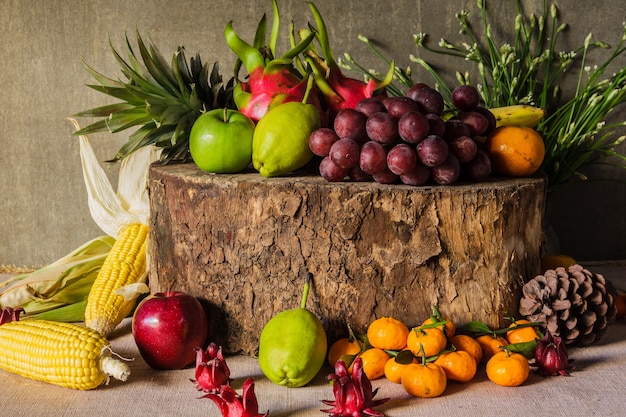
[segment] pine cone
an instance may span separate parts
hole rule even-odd
[[[550,269],[526,283],[523,287],[523,296],[520,302],[519,312],[529,320],[546,323],[546,327],[553,335],[561,337],[565,344],[588,346],[601,338],[606,333],[607,325],[616,317],[616,309],[614,301],[616,296],[616,291],[611,282],[607,280],[600,274],[595,274],[577,264],[567,268],[559,267],[554,270]]]

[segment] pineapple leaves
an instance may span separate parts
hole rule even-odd
[[[235,108],[233,98],[234,76],[225,85],[219,70],[219,63],[215,62],[212,68],[207,64],[203,64],[199,52],[187,62],[184,46],[179,46],[169,63],[153,43],[144,41],[136,31],[137,54],[133,49],[129,36],[124,37],[125,57],[109,42],[113,54],[126,81],[113,79],[102,74],[83,62],[84,67],[97,83],[87,87],[120,101],[78,112],[74,116],[100,118],[72,135],[84,135],[99,132],[115,133],[138,127],[109,162],[118,162],[142,147],[153,145],[161,149],[161,163],[167,163],[174,160],[189,160],[188,145],[189,133],[194,122],[205,111],[222,107]]]

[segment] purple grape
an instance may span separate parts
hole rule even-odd
[[[431,87],[428,84],[419,82],[415,84],[407,91],[406,96],[414,100],[415,102],[415,98],[422,89]]]
[[[431,113],[425,115],[425,116],[429,122],[430,127],[429,131],[429,135],[437,135],[443,137],[445,136],[445,124],[441,116]]]
[[[375,141],[369,141],[362,145],[359,160],[359,165],[362,171],[370,175],[373,175],[387,168],[387,158],[386,151],[382,145]]]
[[[395,183],[398,179],[398,175],[397,175],[392,172],[391,172],[389,168],[385,168],[384,170],[373,175],[372,176],[375,182],[382,184],[391,184]]]
[[[328,155],[335,165],[341,168],[348,169],[358,164],[360,153],[360,146],[354,140],[347,138],[341,138],[332,145]]]
[[[368,97],[359,101],[355,107],[355,109],[363,114],[367,117],[374,113],[379,112],[386,112],[386,108],[382,101],[382,99],[377,97]]]
[[[458,116],[459,119],[465,123],[468,127],[470,131],[470,137],[479,136],[483,135],[488,130],[489,126],[489,120],[482,114],[476,111],[470,111],[468,112],[461,112]]]
[[[344,168],[341,168],[334,164],[330,158],[331,157],[324,157],[320,163],[319,168],[320,175],[325,179],[330,182],[338,182],[342,181],[348,175],[348,170]]]
[[[397,175],[402,175],[412,171],[417,162],[417,157],[416,152],[413,147],[412,147],[407,144],[401,143],[396,145],[387,152],[387,165],[390,171]]]
[[[470,136],[471,134],[469,127],[462,121],[456,118],[452,118],[445,122],[445,136],[444,134],[445,139],[449,141],[457,137],[462,136]]]
[[[402,116],[398,121],[397,125],[399,137],[406,142],[414,144],[418,143],[426,137],[428,136],[430,129],[430,124],[428,119],[421,112],[415,111],[409,111]]]
[[[467,174],[470,179],[475,182],[480,182],[485,180],[491,173],[492,168],[490,159],[487,153],[479,149],[474,159],[464,165],[464,170]]]
[[[335,132],[335,131],[329,128],[319,128],[312,132],[309,138],[309,147],[315,155],[323,157],[328,156],[331,146],[340,139]]]
[[[428,87],[429,88],[422,88],[415,93],[413,99],[418,105],[420,111],[425,114],[431,114],[442,115],[444,110],[444,100],[441,94],[436,90],[432,88]]]
[[[383,102],[385,104],[387,111],[390,115],[396,119],[399,119],[404,114],[410,111],[419,111],[420,109],[415,101],[407,97],[392,97],[387,100]]]
[[[478,149],[477,144],[475,140],[467,136],[460,136],[455,138],[448,142],[449,152],[455,156],[456,156],[460,163],[466,163],[472,160],[476,156]]]
[[[473,111],[475,111],[481,114],[487,118],[488,122],[488,126],[485,132],[483,132],[483,136],[488,136],[496,127],[496,121],[495,117],[491,111],[484,107],[479,106]]]
[[[385,144],[392,143],[398,139],[398,124],[396,119],[386,112],[376,112],[368,117],[366,121],[366,136],[370,139]]]
[[[468,85],[462,85],[457,87],[452,91],[450,99],[453,105],[458,109],[464,111],[471,111],[475,109],[479,105],[480,101],[480,96],[477,90],[474,86]]]
[[[417,152],[418,160],[423,164],[429,167],[434,167],[444,162],[448,155],[448,146],[444,139],[439,136],[434,135],[430,135],[417,145]]]
[[[335,131],[339,138],[349,138],[361,144],[366,139],[366,129],[365,131],[366,116],[352,108],[344,108],[339,111],[335,117],[333,125]]]
[[[424,165],[419,162],[417,162],[413,170],[403,175],[400,175],[400,179],[402,183],[409,185],[417,186],[426,184],[430,178],[430,168]]]
[[[448,185],[457,182],[460,176],[461,171],[461,167],[459,162],[457,158],[452,154],[448,154],[448,156],[443,163],[431,168],[431,176],[436,183],[443,185]]]
[[[357,182],[362,182],[371,179],[371,176],[363,171],[358,164],[357,164],[349,170],[348,175],[351,180]]]

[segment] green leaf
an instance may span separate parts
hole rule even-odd
[[[471,333],[479,335],[485,334],[489,334],[494,333],[492,329],[484,323],[480,321],[471,321],[460,326],[460,328]]]
[[[528,359],[533,359],[535,356],[536,345],[536,341],[531,341],[527,342],[511,344],[508,344],[506,348],[510,351],[513,352],[519,353],[523,355]]]

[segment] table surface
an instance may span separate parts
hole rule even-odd
[[[410,397],[400,386],[383,379],[373,381],[374,388],[378,388],[377,398],[391,398],[388,402],[375,408],[387,417],[414,416],[564,416],[623,416],[626,381],[626,321],[621,320],[611,324],[606,335],[591,347],[570,349],[569,354],[576,368],[569,377],[543,377],[533,373],[521,387],[509,388],[497,386],[487,379],[483,367],[469,384],[450,382],[444,394],[438,398],[426,399]],[[142,415],[151,416],[221,416],[212,400],[203,399],[190,380],[194,378],[194,367],[175,371],[157,371],[150,368],[139,355],[130,330],[130,319],[126,319],[110,337],[112,349],[122,357],[135,359],[129,363],[131,374],[127,382],[111,381],[109,385],[90,391],[77,391],[29,380],[1,370],[0,407],[2,416],[61,416],[65,417],[97,415],[116,416]],[[252,376],[255,380],[255,389],[261,414],[269,410],[269,416],[277,417],[296,416],[324,416],[320,410],[326,408],[321,399],[333,399],[332,388],[324,377],[332,370],[326,366],[306,388],[287,388],[275,385],[264,377],[254,357],[236,355],[226,357],[233,379],[232,386],[240,393],[244,379]],[[609,267],[593,265],[588,267],[591,271],[601,273],[619,288],[626,288],[626,266]]]

